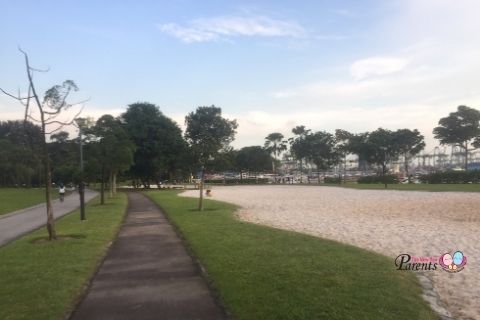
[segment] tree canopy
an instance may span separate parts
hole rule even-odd
[[[185,132],[185,137],[191,148],[194,158],[197,163],[205,165],[208,161],[217,156],[221,150],[226,150],[230,144],[234,139],[238,125],[236,120],[229,120],[222,117],[222,112],[221,108],[213,106],[202,106],[197,108],[195,112],[190,112],[185,118],[186,131]]]

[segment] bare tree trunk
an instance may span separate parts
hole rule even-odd
[[[117,193],[117,173],[115,172],[113,172],[112,187],[113,185],[113,195],[116,195]]]
[[[109,197],[112,198],[113,196],[113,174],[111,170],[109,173]]]
[[[320,174],[319,167],[320,166],[316,165],[317,171],[317,179],[319,185],[320,183]]]
[[[407,174],[408,183],[411,183],[411,181],[409,173],[409,159],[406,153],[404,156],[404,165],[406,176]]]
[[[45,174],[46,186],[46,196],[47,218],[47,228],[49,236],[49,240],[53,240],[56,239],[55,221],[53,213],[52,200],[51,198],[52,182],[50,162],[48,155],[48,151],[46,149],[46,142],[44,142],[45,162],[45,170],[46,176]]]
[[[101,174],[101,205],[104,205],[105,203],[105,171],[104,166],[102,163]]]
[[[469,154],[468,149],[468,142],[466,142],[465,145],[465,171],[469,170],[468,169],[468,152]]]

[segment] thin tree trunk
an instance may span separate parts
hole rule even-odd
[[[466,142],[465,145],[465,171],[469,170],[468,169],[468,142]]]
[[[113,174],[111,170],[109,173],[109,197],[112,198],[113,196]]]
[[[411,181],[409,173],[409,159],[406,153],[404,156],[404,165],[406,176],[407,174],[408,183],[411,183]]]
[[[105,194],[104,196],[105,190],[105,171],[104,166],[102,163],[101,174],[101,205],[104,205],[105,203]]]
[[[317,181],[319,185],[320,183],[320,174],[319,167],[320,166],[316,165],[317,171]]]
[[[46,177],[45,175],[46,183],[46,196],[47,218],[47,228],[49,235],[49,240],[53,240],[56,239],[55,221],[53,213],[52,200],[51,198],[52,182],[50,163],[46,149],[46,142],[45,144],[45,165]]]
[[[115,171],[113,174],[113,179],[112,183],[113,187],[113,195],[116,195],[117,193],[117,174]]]
[[[386,173],[386,165],[384,162],[382,165],[382,172],[384,184],[385,189],[387,189]]]

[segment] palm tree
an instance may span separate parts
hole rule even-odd
[[[276,132],[268,135],[265,139],[265,149],[269,152],[274,155],[274,161],[272,161],[272,169],[275,175],[275,183],[276,181],[276,173],[277,175],[275,163],[277,162],[277,156],[283,151],[287,149],[286,141],[283,140],[284,138],[283,134]]]

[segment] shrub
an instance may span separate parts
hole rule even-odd
[[[357,183],[362,184],[384,184],[385,182],[388,184],[396,184],[398,183],[398,179],[396,175],[385,175],[384,177],[380,175],[376,175],[372,176],[366,176],[360,177],[357,181]]]
[[[480,183],[480,170],[462,171],[454,171],[450,170],[450,171],[441,172],[437,172],[420,176],[419,179],[422,183],[437,184],[457,184],[476,183]]]
[[[267,184],[269,179],[265,178],[259,178],[257,179],[253,178],[249,178],[247,179],[224,179],[226,180],[220,179],[206,179],[205,182],[207,184],[224,184],[228,185],[237,184]]]
[[[338,177],[325,177],[324,182],[324,183],[335,184],[340,184],[342,181],[342,179]]]

